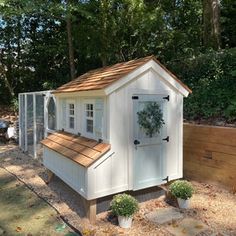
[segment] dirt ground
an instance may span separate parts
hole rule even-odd
[[[97,224],[92,226],[84,216],[82,201],[78,194],[56,177],[52,180],[50,184],[46,185],[44,181],[46,178],[45,169],[39,160],[34,160],[30,157],[24,154],[13,144],[7,145],[0,145],[0,165],[15,174],[29,185],[41,196],[51,203],[69,223],[81,231],[83,235],[96,235],[100,236],[111,235],[171,235],[166,229],[166,225],[159,225],[152,223],[147,220],[145,215],[150,212],[160,208],[171,207],[164,201],[164,197],[162,197],[141,203],[139,212],[135,215],[132,228],[128,230],[121,229],[114,223],[109,222],[107,216],[109,212],[100,213],[97,217]],[[195,193],[191,201],[191,209],[181,211],[187,217],[191,217],[200,220],[210,228],[201,235],[208,235],[213,236],[228,235],[232,236],[236,235],[236,195],[216,186],[197,182],[192,182],[195,188]],[[175,224],[177,222],[171,222]]]
[[[0,119],[2,119],[10,122],[11,123],[12,123],[17,120],[18,116],[17,111],[16,113],[13,109],[9,108],[9,106],[0,105]]]

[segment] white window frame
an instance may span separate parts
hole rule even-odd
[[[83,118],[84,122],[83,123],[83,132],[86,137],[95,139],[95,99],[84,99],[83,104]],[[87,120],[92,120],[93,122],[93,132],[88,132],[87,129]],[[87,110],[87,104],[91,104],[93,105],[93,109],[91,110]],[[93,117],[88,117],[87,115],[87,111],[93,112]]]
[[[66,101],[66,131],[70,132],[75,133],[76,129],[76,105],[75,100],[70,100],[72,99]],[[73,117],[74,119],[74,128],[71,128],[70,125],[70,117]],[[70,104],[73,104],[74,106],[74,113],[72,116],[70,113]]]

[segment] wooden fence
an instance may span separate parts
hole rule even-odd
[[[236,128],[223,127],[209,126],[188,124],[184,124],[184,177],[195,180],[207,182],[214,182],[224,186],[235,190],[236,186]]]

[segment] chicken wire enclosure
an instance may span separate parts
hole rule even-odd
[[[26,152],[30,155],[36,158],[41,154],[41,146],[40,141],[50,133],[55,131],[56,125],[56,104],[54,96],[51,93],[51,91],[44,91],[40,92],[23,93],[19,94],[19,145],[22,150]]]

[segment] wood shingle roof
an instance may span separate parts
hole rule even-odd
[[[168,70],[153,56],[146,57],[126,62],[118,63],[114,65],[92,70],[67,83],[63,85],[56,89],[53,93],[65,93],[82,91],[97,90],[104,89],[110,85],[123,77],[127,75],[139,67],[151,60],[153,60],[157,63],[179,83],[186,89],[190,92],[192,91],[184,84],[174,75]]]
[[[85,167],[89,166],[97,160],[109,150],[110,150],[110,144],[104,143],[99,143],[98,141],[80,136],[75,135],[65,132],[59,131],[50,135],[45,139],[41,141],[41,145],[42,144],[48,148],[64,156],[81,165]]]

